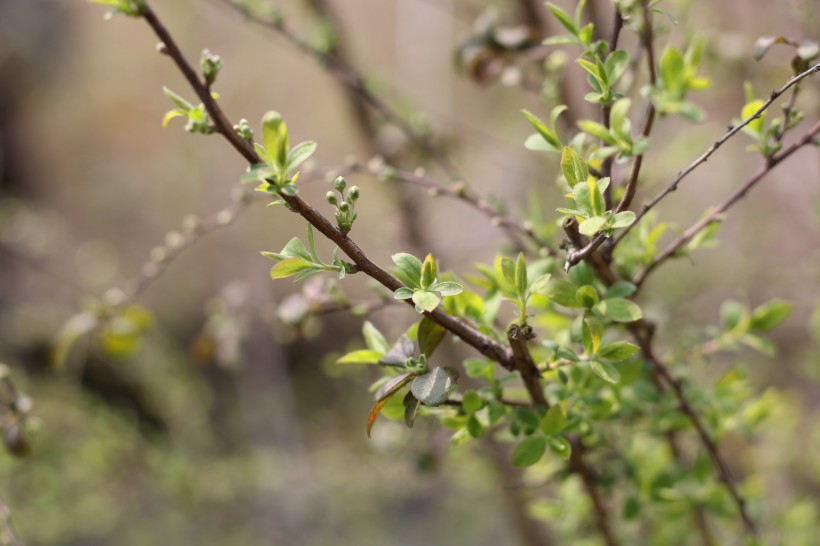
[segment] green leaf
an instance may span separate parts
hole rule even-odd
[[[774,357],[776,353],[776,346],[772,341],[755,335],[748,334],[741,337],[740,341],[744,344],[770,357]]]
[[[438,406],[444,403],[456,387],[453,377],[443,367],[436,367],[428,372],[415,378],[411,385],[411,391],[416,398],[426,405],[431,406]]]
[[[721,306],[720,313],[723,330],[727,332],[737,330],[747,330],[750,318],[746,307],[741,303],[734,300],[726,300]]]
[[[284,168],[287,160],[287,152],[289,145],[287,127],[281,115],[277,112],[273,111],[269,111],[263,116],[262,125],[262,144],[270,159],[276,162],[280,168]]]
[[[315,151],[317,147],[316,143],[312,141],[307,141],[299,144],[289,151],[287,158],[287,162],[284,171],[288,173],[295,169],[310,157]]]
[[[270,272],[270,276],[274,279],[288,277],[307,270],[315,269],[315,265],[306,261],[303,258],[296,257],[284,259],[273,267]]]
[[[615,139],[606,127],[602,124],[589,120],[578,121],[578,126],[584,131],[592,136],[601,140],[607,144],[613,145],[617,142]]]
[[[751,328],[758,330],[769,330],[775,328],[787,319],[792,310],[792,304],[784,300],[776,299],[761,305],[753,310],[751,318]]]
[[[604,358],[614,362],[619,362],[627,359],[634,355],[639,349],[639,347],[626,341],[617,341],[608,344],[602,347],[597,354],[602,358]]]
[[[309,262],[313,262],[313,256],[304,245],[298,237],[293,237],[285,246],[280,253],[282,256],[289,257],[297,257]]]
[[[571,454],[571,445],[566,438],[558,436],[549,438],[549,445],[551,452],[565,460],[568,460]]]
[[[607,382],[614,384],[618,383],[620,380],[620,374],[613,364],[596,359],[590,359],[589,364],[594,373],[602,379]]]
[[[522,112],[527,119],[545,141],[553,148],[560,148],[561,143],[553,131],[548,127],[539,119],[527,110],[522,110]]]
[[[610,53],[607,58],[604,65],[607,73],[607,78],[611,86],[623,75],[629,65],[629,57],[628,53],[622,50],[617,50]]]
[[[530,292],[547,296],[547,291],[551,274],[547,273],[547,274],[542,275],[535,279],[530,287]]]
[[[412,295],[412,299],[418,312],[428,311],[428,312],[433,310],[439,305],[441,298],[437,293],[423,290],[417,290]]]
[[[425,315],[419,324],[418,333],[418,343],[422,354],[425,354],[429,359],[448,331],[443,327]]]
[[[478,438],[482,436],[484,428],[481,423],[476,417],[475,415],[470,415],[467,421],[466,428],[471,437]]]
[[[430,287],[429,290],[440,293],[442,297],[443,296],[452,296],[457,295],[463,292],[463,286],[457,282],[451,281],[445,281],[443,282],[437,283]]]
[[[602,216],[594,216],[585,220],[579,224],[579,231],[584,235],[591,237],[605,227],[607,223],[607,219]]]
[[[566,146],[563,150],[561,162],[561,166],[562,172],[570,187],[574,188],[577,184],[586,182],[589,175],[587,166],[581,157],[577,154],[573,148]]]
[[[404,333],[384,356],[378,361],[383,364],[392,366],[403,367],[407,359],[413,357],[415,349],[413,341]]]
[[[684,83],[684,62],[681,53],[673,47],[669,47],[664,52],[661,59],[660,68],[660,72],[661,78],[666,89],[674,92],[682,90]]]
[[[601,301],[598,305],[598,310],[606,317],[616,322],[622,322],[627,323],[636,321],[642,318],[642,313],[639,306],[633,302],[624,298],[611,298]]]
[[[524,259],[523,252],[520,252],[516,261],[514,276],[516,293],[523,298],[526,293],[528,285],[527,272],[526,264]]]
[[[437,273],[435,261],[431,254],[428,253],[422,265],[420,281],[420,286],[423,290],[427,290],[435,281]]]
[[[541,423],[540,427],[543,433],[550,436],[560,433],[566,426],[568,421],[565,410],[562,404],[553,404],[550,408]]]
[[[576,300],[580,306],[590,308],[599,303],[599,297],[594,287],[590,285],[586,285],[579,288],[576,292]]]
[[[367,350],[359,350],[348,353],[336,360],[336,364],[378,364],[384,353],[370,349]]]
[[[370,349],[378,352],[382,355],[388,352],[390,348],[389,344],[379,330],[369,321],[365,321],[363,324],[362,331],[365,342]]]
[[[469,390],[464,393],[462,401],[462,407],[465,412],[469,413],[473,413],[480,410],[483,406],[483,402],[481,398],[478,393],[474,390]]]
[[[589,316],[584,318],[583,322],[582,331],[583,342],[586,352],[591,355],[597,354],[603,335],[604,327],[601,321],[593,317]]]
[[[635,213],[631,211],[623,211],[613,216],[613,221],[611,225],[612,228],[621,228],[630,226],[635,221],[636,217]]]
[[[546,446],[547,442],[545,437],[539,434],[528,437],[518,444],[512,455],[512,461],[514,466],[519,467],[527,467],[536,464],[543,456],[546,450]]]
[[[549,2],[545,4],[547,8],[563,27],[573,35],[577,35],[579,31],[575,24],[568,14],[559,7]]]
[[[576,299],[576,294],[577,290],[574,284],[568,281],[561,279],[557,279],[549,281],[543,294],[553,302],[566,307],[571,307],[575,308],[584,306]]]
[[[405,253],[397,253],[392,256],[392,260],[405,275],[406,279],[402,279],[406,285],[412,288],[418,288],[421,276],[422,264],[420,260],[411,254]]]
[[[163,87],[163,92],[177,107],[182,113],[187,113],[194,109],[193,105],[166,87]]]
[[[414,292],[411,288],[403,287],[396,290],[393,295],[394,299],[401,300],[409,299],[413,297]]]
[[[634,284],[627,281],[618,281],[607,289],[605,298],[627,297],[634,293],[638,289]]]
[[[630,129],[630,124],[626,115],[630,107],[631,103],[630,99],[625,98],[619,100],[612,106],[610,116],[610,125],[614,133],[619,136],[619,140],[626,141],[631,140]]]
[[[764,105],[764,101],[760,100],[755,100],[744,105],[741,112],[741,117],[744,121],[753,115]],[[763,129],[765,114],[761,113],[759,117],[749,122],[744,129],[756,136],[761,134]]]

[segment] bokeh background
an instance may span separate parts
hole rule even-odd
[[[155,52],[156,39],[144,23],[120,16],[104,22],[105,8],[71,0],[0,0],[0,356],[19,388],[32,398],[39,430],[25,459],[0,452],[0,498],[10,507],[17,530],[32,545],[142,544],[527,544],[526,495],[503,451],[481,443],[450,449],[448,433],[421,419],[413,430],[380,419],[372,441],[364,433],[373,370],[343,369],[333,363],[345,350],[360,347],[360,320],[343,311],[301,322],[302,286],[270,279],[261,250],[277,251],[293,236],[305,237],[305,222],[283,209],[254,202],[229,225],[209,233],[175,257],[134,299],[152,318],[138,346],[100,347],[93,335],[79,338],[61,370],[50,364],[50,349],[66,320],[144,275],[197,218],[206,218],[235,202],[245,164],[220,137],[186,134],[176,119],[163,130],[160,119],[171,106],[161,87],[193,97],[169,59]],[[820,405],[820,153],[806,148],[769,176],[722,224],[719,246],[667,265],[649,283],[640,303],[660,325],[660,340],[702,336],[705,326],[718,323],[721,302],[730,297],[756,305],[777,296],[794,302],[794,314],[774,335],[779,355],[772,359],[746,351],[718,358],[696,374],[710,382],[728,362],[740,362],[757,390],[776,389],[777,409],[740,456],[743,467],[761,469],[770,501],[798,523],[816,520],[820,475]],[[277,3],[292,30],[312,44],[327,44],[332,21],[345,53],[378,96],[436,142],[475,191],[505,203],[513,214],[539,208],[558,222],[557,157],[528,151],[521,144],[532,131],[518,111],[524,107],[545,118],[554,102],[555,78],[541,87],[539,61],[511,60],[499,74],[459,70],[455,61],[492,7],[498,25],[512,28],[527,22],[515,2],[464,0],[283,0]],[[339,169],[352,157],[363,163],[380,152],[411,171],[420,165],[443,184],[449,180],[394,127],[357,108],[343,86],[318,63],[272,31],[252,24],[220,0],[154,2],[157,11],[193,62],[206,47],[226,62],[215,89],[231,119],[247,118],[255,130],[265,110],[278,109],[289,123],[292,141],[317,140],[316,167]],[[763,34],[818,39],[820,8],[815,0],[664,1],[664,9],[679,19],[661,40],[679,45],[695,31],[709,40],[703,71],[713,86],[692,96],[709,114],[703,125],[672,118],[658,120],[637,201],[646,200],[707,147],[741,111],[746,80],[763,96],[789,78],[791,49],[775,47],[760,63],[752,59],[755,40]],[[353,237],[378,263],[387,264],[392,252],[435,253],[447,268],[467,274],[475,262],[491,260],[505,238],[483,215],[458,202],[362,174],[348,177],[363,193]],[[749,176],[760,163],[741,134],[692,175],[660,208],[662,217],[685,227]],[[393,338],[415,320],[411,309],[384,307],[369,318]],[[375,301],[380,293],[355,276],[341,285],[351,302]],[[804,84],[799,103],[810,121],[820,113],[817,78]],[[322,208],[329,183],[321,175],[301,188],[304,198]],[[570,104],[595,120],[593,107],[576,99],[584,83],[570,66]],[[608,26],[610,2],[590,0],[588,14]],[[546,60],[554,68],[571,59],[560,48]],[[624,45],[635,48],[635,33],[625,32]],[[452,346],[448,356],[470,354]]]

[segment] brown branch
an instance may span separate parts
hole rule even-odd
[[[751,115],[736,126],[731,126],[725,134],[711,145],[706,151],[677,175],[670,184],[659,193],[648,203],[643,206],[638,214],[635,222],[626,228],[616,239],[614,244],[617,245],[642,218],[664,198],[671,192],[676,191],[680,182],[699,166],[707,161],[712,154],[728,140],[739,132],[743,128],[756,119],[778,99],[782,94],[805,78],[820,72],[820,62],[807,70],[793,77],[780,88],[771,92],[769,98]]]
[[[534,404],[543,408],[549,408],[541,382],[541,375],[535,364],[526,343],[535,337],[530,326],[520,326],[513,323],[507,330],[507,335],[513,354],[513,365],[521,376],[525,386]],[[592,503],[595,514],[596,525],[607,546],[617,546],[618,543],[611,528],[609,514],[605,504],[599,493],[596,478],[593,471],[584,458],[584,449],[580,439],[576,437],[568,438],[572,446],[570,458],[568,465],[569,470],[579,475],[585,490]]]
[[[610,54],[616,50],[620,34],[623,27],[623,18],[616,4],[613,4],[614,13],[612,33],[608,45],[608,50]],[[610,156],[604,159],[601,168],[601,177],[610,177],[612,172],[612,168],[614,157]],[[602,122],[608,131],[611,126],[611,105],[603,105],[602,110]],[[608,210],[612,208],[612,193],[613,185],[611,182],[604,192],[605,208]]]
[[[253,23],[277,33],[297,48],[315,59],[335,77],[344,84],[366,104],[391,124],[395,126],[417,147],[424,152],[453,180],[460,178],[456,168],[436,147],[427,135],[420,134],[398,113],[368,89],[363,76],[341,56],[330,54],[315,47],[299,37],[286,25],[282,19],[268,20],[260,18],[233,0],[220,0],[225,4],[233,8]]]
[[[679,249],[701,231],[713,223],[719,220],[721,215],[741,199],[756,185],[764,179],[765,175],[793,153],[802,147],[812,143],[813,139],[820,131],[820,120],[802,137],[778,154],[772,157],[756,171],[754,175],[716,207],[706,216],[694,224],[656,256],[654,260],[638,273],[633,282],[639,287],[653,270],[677,253]]]
[[[745,500],[740,494],[734,484],[728,465],[720,453],[717,445],[712,438],[686,396],[682,383],[675,378],[663,362],[654,354],[651,344],[651,338],[641,332],[635,327],[631,325],[630,329],[645,358],[650,361],[661,378],[672,390],[678,401],[679,408],[689,419],[695,428],[716,469],[717,477],[725,485],[737,507],[747,533],[756,537],[757,531],[755,524],[748,513]]]
[[[175,63],[204,104],[218,133],[222,134],[245,159],[252,164],[262,163],[261,159],[249,144],[238,135],[213,97],[208,93],[205,85],[198,77],[166,29],[146,1],[140,13],[165,46],[165,50]],[[325,236],[340,247],[360,270],[392,291],[404,286],[399,280],[370,260],[364,252],[354,242],[299,196],[282,195],[282,199],[289,205],[290,209],[299,214]],[[423,313],[489,358],[508,368],[512,366],[511,351],[467,324],[439,309]]]

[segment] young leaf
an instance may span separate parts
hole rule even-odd
[[[422,264],[420,260],[411,254],[403,253],[397,253],[392,256],[393,261],[404,274],[405,278],[401,280],[408,286],[414,288],[418,288],[421,276]]]
[[[580,233],[589,237],[593,236],[606,226],[607,222],[606,218],[602,216],[594,216],[583,221],[579,226]]]
[[[405,408],[405,423],[408,428],[412,428],[420,407],[422,403],[410,392],[408,392],[403,399],[403,404]]]
[[[546,450],[546,438],[539,434],[535,434],[526,438],[521,442],[517,446],[513,453],[512,460],[514,466],[519,467],[527,467],[536,464],[543,456]]]
[[[359,350],[351,352],[343,356],[336,360],[336,364],[377,364],[384,353],[374,350],[367,349],[369,350]]]
[[[569,31],[572,35],[577,36],[579,30],[568,14],[559,7],[554,4],[547,2],[546,7],[565,29]]]
[[[581,157],[577,154],[573,148],[566,146],[563,150],[561,162],[561,166],[562,172],[570,187],[574,187],[578,184],[582,182],[586,183],[589,174],[586,164]]]
[[[555,404],[550,407],[540,426],[543,433],[550,436],[560,433],[565,428],[568,421],[566,413],[562,404]]]
[[[317,144],[312,141],[307,141],[299,144],[289,151],[287,158],[287,162],[284,168],[285,173],[288,173],[295,169],[311,156],[315,151]]]
[[[617,341],[601,347],[597,354],[602,358],[615,362],[619,362],[628,359],[637,352],[639,348],[635,345],[626,341]]]
[[[470,390],[464,393],[462,401],[462,406],[463,410],[467,413],[473,413],[480,410],[483,406],[483,402],[481,398],[478,393],[474,390]]]
[[[565,460],[568,460],[571,454],[571,445],[566,438],[559,436],[554,436],[549,439],[549,445],[551,452]]]
[[[393,295],[394,299],[401,300],[409,299],[413,297],[414,292],[411,288],[403,287],[396,290]]]
[[[612,298],[601,301],[598,305],[598,310],[605,316],[613,321],[627,323],[636,321],[642,318],[642,313],[639,306],[633,302],[624,298]]]
[[[586,352],[591,355],[597,354],[603,335],[604,327],[600,320],[590,316],[584,318],[582,330],[583,338],[583,342]]]
[[[376,396],[377,401],[369,413],[367,423],[367,434],[370,438],[373,425],[378,414],[389,398],[399,390],[415,376],[411,373],[407,373],[393,378],[380,389]]]
[[[435,281],[437,273],[435,261],[431,254],[428,253],[422,265],[420,281],[420,286],[423,290],[427,290]]]
[[[611,225],[612,228],[621,228],[630,226],[635,221],[636,217],[635,213],[631,211],[623,211],[613,216],[613,221]]]
[[[431,311],[435,309],[441,301],[441,297],[437,293],[424,290],[417,290],[412,295],[412,299],[418,312]]]
[[[521,110],[524,115],[539,134],[552,148],[560,148],[561,143],[553,131],[548,127],[539,119],[528,111],[526,110]]]
[[[379,352],[380,356],[388,352],[390,348],[386,340],[379,330],[369,321],[365,321],[363,324],[362,331],[365,342],[371,350]]]
[[[774,328],[787,319],[791,312],[792,308],[792,304],[783,300],[776,299],[761,305],[754,309],[751,318],[751,328],[758,330],[769,330]]]
[[[293,258],[287,258],[278,263],[270,270],[270,275],[272,279],[282,278],[294,275],[307,270],[315,269],[315,265],[299,257],[295,257]]]
[[[431,291],[438,292],[442,296],[452,296],[460,294],[463,290],[463,286],[457,282],[449,281],[443,281],[445,282],[436,283],[428,289]]]
[[[614,384],[618,383],[620,380],[620,374],[614,365],[607,362],[595,359],[589,360],[589,363],[591,368],[595,374],[605,381]]]
[[[528,284],[526,264],[524,259],[523,252],[519,254],[516,262],[514,275],[515,279],[515,290],[518,295],[523,298],[527,290]]]
[[[605,298],[627,297],[634,293],[637,289],[637,288],[634,284],[627,281],[618,281],[607,289]]]

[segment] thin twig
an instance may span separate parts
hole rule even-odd
[[[725,134],[711,145],[705,152],[683,170],[679,172],[675,179],[649,202],[643,206],[637,216],[636,221],[624,230],[615,240],[616,246],[641,219],[665,197],[670,193],[676,190],[681,181],[699,166],[707,161],[711,155],[727,141],[754,120],[759,118],[761,114],[773,104],[782,94],[805,78],[820,72],[820,62],[807,70],[793,77],[780,88],[771,92],[769,98],[752,114],[736,126],[731,126]]]
[[[440,183],[430,177],[421,169],[412,172],[387,166],[379,166],[354,164],[349,167],[352,172],[360,172],[395,180],[425,188],[435,195],[441,195],[461,201],[487,216],[493,225],[515,232],[530,239],[548,255],[556,255],[557,253],[547,242],[539,237],[530,224],[523,223],[511,216],[502,214],[485,199],[476,195],[468,189],[463,182],[456,182],[449,186]]]
[[[373,109],[387,121],[398,128],[413,144],[423,151],[453,180],[461,179],[455,166],[437,149],[428,136],[418,132],[397,112],[369,90],[362,75],[342,57],[330,54],[314,46],[301,38],[280,19],[268,20],[260,18],[233,0],[220,0],[225,4],[233,8],[250,21],[277,33],[301,51],[314,58],[336,78],[350,88],[352,92],[357,94],[363,102]]]
[[[608,45],[608,51],[610,54],[616,50],[620,34],[623,27],[623,18],[616,4],[613,4],[614,13],[612,33]],[[614,157],[610,156],[604,159],[601,168],[601,177],[610,177],[612,173],[612,168]],[[609,130],[611,126],[611,105],[607,104],[602,106],[602,122],[605,128]],[[613,184],[609,184],[604,192],[605,207],[608,211],[612,206],[612,192]]]
[[[613,249],[653,207],[667,195],[677,189],[679,183],[690,173],[707,160],[718,148],[752,121],[756,119],[784,93],[803,79],[815,73],[820,72],[820,62],[818,64],[791,79],[779,89],[772,91],[769,97],[758,110],[736,126],[731,127],[726,134],[716,141],[698,158],[677,175],[669,185],[647,204],[642,207],[634,222],[625,228],[612,244]],[[602,232],[594,237],[585,247],[572,253],[568,254],[565,265],[566,270],[585,259],[591,254],[605,241],[606,235]],[[615,213],[625,210],[620,204]]]
[[[656,256],[654,260],[638,273],[633,282],[639,287],[653,270],[677,253],[679,249],[701,231],[718,220],[725,212],[742,198],[756,185],[764,178],[766,174],[797,150],[811,143],[816,135],[820,132],[820,122],[817,122],[805,135],[778,154],[772,157],[756,171],[754,175],[703,218],[694,224]]]
[[[252,147],[236,133],[215,99],[208,93],[205,84],[201,82],[165,27],[147,2],[142,2],[141,14],[158,37],[165,45],[165,49],[204,104],[218,133],[222,134],[247,161],[252,164],[262,163],[261,159]],[[289,208],[304,218],[326,237],[339,246],[360,270],[392,291],[405,286],[398,279],[376,264],[346,235],[300,197],[282,195],[282,199],[288,204]],[[424,313],[430,318],[489,358],[508,368],[512,366],[510,350],[457,318],[440,309]]]

